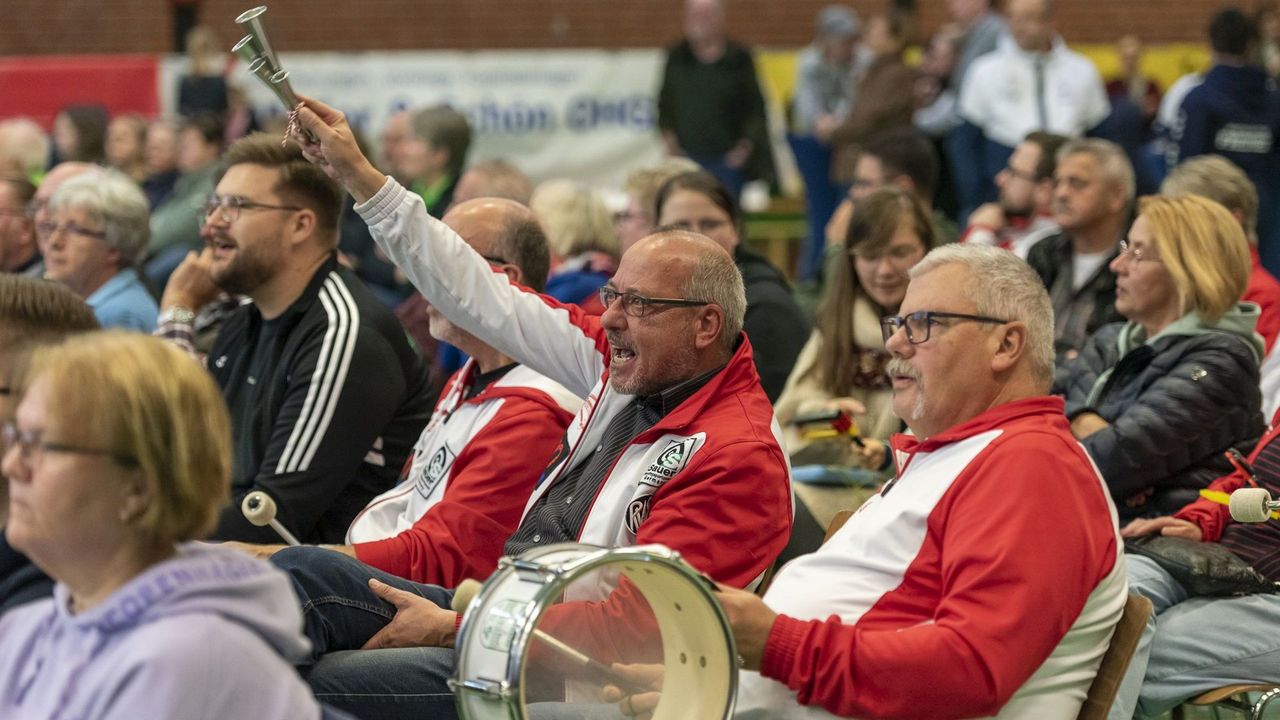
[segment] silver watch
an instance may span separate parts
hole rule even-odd
[[[189,325],[193,325],[197,314],[189,308],[179,306],[172,306],[161,313],[158,319],[158,324],[164,324],[172,322]]]

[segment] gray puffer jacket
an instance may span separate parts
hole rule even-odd
[[[1212,326],[1203,325],[1194,312],[1176,321],[1148,340],[1137,323],[1112,323],[1096,331],[1077,358],[1058,371],[1052,391],[1064,395],[1069,419],[1091,410],[1111,425],[1081,441],[1110,487],[1122,519],[1172,513],[1196,498],[1198,491],[1232,469],[1222,453],[1233,447],[1248,454],[1266,426],[1260,410],[1259,363],[1263,353],[1262,339],[1253,332],[1258,310],[1253,304],[1243,302]],[[1130,508],[1125,501],[1149,490],[1154,494],[1141,504]]]

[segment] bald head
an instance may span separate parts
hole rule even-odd
[[[681,297],[703,301],[719,306],[723,312],[722,349],[731,352],[742,329],[746,310],[745,290],[741,274],[729,252],[721,245],[701,234],[683,230],[663,230],[646,237],[630,248],[622,258],[619,273],[629,264],[645,266],[648,272],[656,272],[676,282]]]
[[[546,237],[533,212],[527,207],[515,201],[499,198],[480,198],[456,204],[446,213],[442,221],[460,235],[472,248],[492,262],[513,267],[519,274],[512,279],[539,292],[544,288],[550,263]]]

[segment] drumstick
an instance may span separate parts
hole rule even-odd
[[[615,671],[608,665],[594,659],[542,630],[534,628],[533,637],[580,668],[588,670],[600,678],[619,687],[630,694],[653,691],[652,688],[639,685]],[[456,589],[450,607],[456,612],[462,614],[483,585],[478,580],[468,578],[462,581]]]

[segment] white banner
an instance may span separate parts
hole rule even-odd
[[[661,159],[662,151],[656,127],[656,98],[664,55],[659,49],[613,50],[442,52],[284,53],[280,59],[296,90],[338,107],[375,144],[388,115],[402,108],[419,109],[438,104],[450,104],[468,117],[474,132],[470,162],[503,157],[538,181],[554,177],[568,177],[604,188],[617,188],[630,171]],[[259,119],[282,114],[284,109],[274,95],[240,65],[231,80],[245,90]],[[168,57],[163,65],[160,97],[170,115],[176,108],[176,84],[186,65],[180,57]]]

